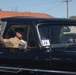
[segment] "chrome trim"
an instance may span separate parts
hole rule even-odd
[[[6,27],[7,22],[5,21],[3,21],[1,25],[2,26],[1,29],[1,33],[0,31],[2,37],[4,32],[4,31]]]
[[[15,69],[15,66],[14,68],[12,67],[8,67],[0,66],[0,72],[7,72],[14,73],[18,73],[22,71],[21,69]]]
[[[22,71],[27,71],[40,72],[53,73],[66,74],[71,74],[76,75],[76,72],[64,71],[52,70],[47,70],[41,69],[37,69],[25,68],[12,67],[2,66],[0,66],[0,72],[5,72],[18,73]]]
[[[4,70],[0,70],[0,72],[4,72],[13,73],[18,73],[22,71],[20,70],[16,71]]]

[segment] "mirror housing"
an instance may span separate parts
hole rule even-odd
[[[70,32],[70,28],[67,26],[68,27],[64,27],[63,30],[65,32]]]

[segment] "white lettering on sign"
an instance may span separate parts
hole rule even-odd
[[[50,45],[50,42],[47,38],[46,40],[42,40],[42,44],[43,46],[47,46]]]

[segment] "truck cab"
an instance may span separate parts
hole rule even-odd
[[[15,73],[30,72],[30,71],[32,72],[48,74],[65,74],[63,75],[70,74],[75,75],[76,73],[76,20],[70,19],[52,18],[42,18],[21,16],[19,17],[13,17],[1,18],[1,29],[0,34],[4,39],[8,39],[15,36],[13,32],[16,28],[20,28],[23,29],[23,38],[27,43],[27,48],[20,48],[20,46],[17,47],[19,48],[6,47],[2,44],[0,44],[0,71],[2,72]]]

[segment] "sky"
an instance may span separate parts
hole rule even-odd
[[[4,11],[10,11],[25,12],[30,12],[43,13],[51,15],[57,18],[66,18],[67,17],[66,12],[66,4],[65,0],[0,0],[0,9]],[[68,12],[69,10],[68,14],[69,18],[71,16],[76,16],[76,0],[69,0],[68,5]]]

